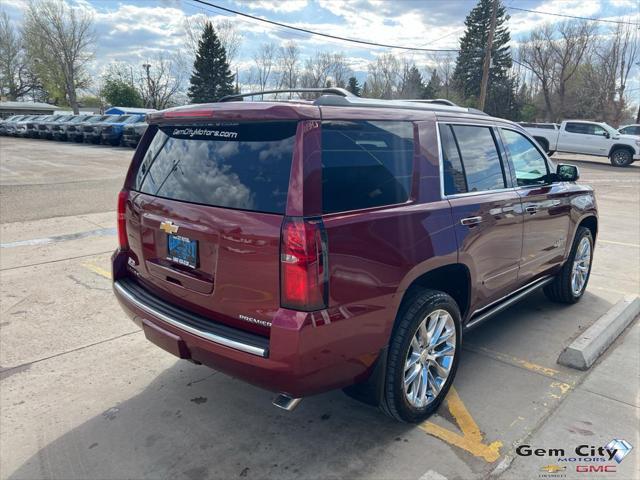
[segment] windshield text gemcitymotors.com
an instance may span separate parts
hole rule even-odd
[[[204,128],[183,128],[179,129],[177,128],[172,131],[172,136],[184,136],[192,138],[197,136],[198,137],[218,137],[234,139],[238,137],[238,132],[225,131],[208,129]]]

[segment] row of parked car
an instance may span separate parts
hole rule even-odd
[[[144,114],[127,114],[123,115],[113,114],[111,115],[15,115],[0,122],[0,135],[65,141],[86,142],[86,143],[129,146],[135,148],[147,127]]]

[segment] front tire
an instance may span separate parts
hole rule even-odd
[[[631,152],[627,149],[623,148],[619,148],[612,151],[610,157],[610,161],[613,166],[620,167],[625,167],[629,165],[633,162],[633,156]]]
[[[593,256],[593,248],[594,242],[590,229],[583,227],[579,227],[576,234],[569,257],[551,284],[544,286],[544,291],[547,297],[551,300],[560,303],[573,304],[579,301],[583,295],[587,285],[590,275]]]
[[[399,421],[415,423],[423,421],[437,409],[449,390],[456,373],[460,354],[461,332],[461,315],[457,304],[447,293],[426,289],[418,292],[407,302],[407,307],[401,310],[390,342],[381,408],[389,416]]]

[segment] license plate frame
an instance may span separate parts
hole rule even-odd
[[[167,258],[171,261],[187,267],[195,269],[198,265],[198,241],[190,239],[181,235],[167,234]]]

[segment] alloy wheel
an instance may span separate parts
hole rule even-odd
[[[439,309],[432,312],[420,322],[412,338],[405,362],[404,371],[404,392],[407,400],[414,408],[422,408],[435,400],[446,382],[454,362],[456,346],[456,332],[454,320],[446,310]]]
[[[571,287],[573,295],[578,296],[580,295],[586,283],[589,273],[591,258],[591,244],[588,237],[583,237],[580,242],[576,250],[571,277]]]

